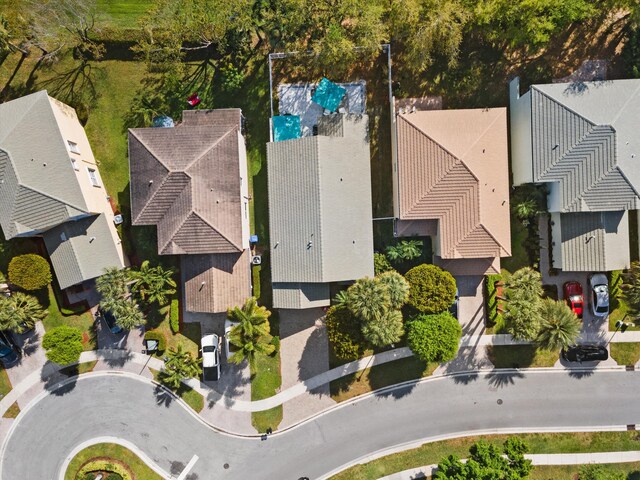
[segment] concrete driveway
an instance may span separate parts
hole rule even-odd
[[[328,342],[324,320],[324,313],[321,308],[300,310],[280,310],[280,346],[282,385],[282,389],[288,388],[302,381],[329,370],[329,361]],[[284,404],[283,409],[283,419],[280,428],[294,424],[314,413],[335,404],[329,394],[329,384],[306,393]]]

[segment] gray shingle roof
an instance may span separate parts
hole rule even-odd
[[[308,308],[321,307],[330,305],[330,284],[326,283],[273,283],[273,304],[279,308],[302,309]]]
[[[373,274],[373,248],[370,161],[367,136],[368,116],[334,116],[322,118],[319,131],[343,132],[344,136],[315,136],[267,144],[267,153],[272,279],[274,283],[321,283],[351,280]],[[331,125],[321,125],[329,121]]]
[[[628,268],[630,259],[628,228],[628,215],[626,211],[618,211],[616,212],[585,212],[561,214],[560,219],[562,263],[562,269],[566,271],[607,271]]]
[[[69,222],[64,223],[49,230],[42,235],[61,289],[65,288],[102,275],[105,269],[111,267],[122,268],[122,263],[118,255],[109,226],[109,222],[104,213]]]
[[[131,178],[131,194],[132,224],[137,225],[158,225],[158,253],[165,254],[237,253],[243,250],[242,226],[241,179],[239,163],[239,137],[241,113],[239,109],[225,109],[184,112],[183,123],[173,128],[146,128],[129,130],[129,155]]]
[[[620,80],[609,82],[591,82],[580,84],[563,84],[535,85],[531,87],[532,124],[533,181],[538,182],[556,182],[551,186],[550,210],[563,212],[606,211],[636,209],[640,207],[640,198],[637,192],[640,185],[640,170],[637,164],[640,157],[640,137],[636,134],[640,126],[640,80]]]
[[[0,201],[3,206],[0,210],[0,224],[6,239],[25,233],[45,230],[75,216],[90,213],[70,162],[67,146],[58,126],[53,110],[52,101],[45,90],[0,104],[0,185]]]

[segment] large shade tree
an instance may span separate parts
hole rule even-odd
[[[229,334],[229,342],[238,348],[230,358],[231,363],[239,364],[246,358],[251,364],[255,359],[256,354],[269,355],[275,351],[275,347],[271,342],[272,338],[270,331],[269,317],[271,313],[266,307],[258,305],[255,297],[250,297],[241,308],[237,306],[227,311],[227,318],[233,322],[238,323],[231,330]]]

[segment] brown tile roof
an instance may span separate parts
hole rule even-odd
[[[137,225],[158,225],[158,253],[163,254],[192,254],[241,252],[243,248],[242,229],[242,207],[240,195],[239,146],[239,137],[241,113],[239,109],[183,111],[183,122],[174,128],[145,128],[129,130],[129,156],[130,164],[132,224]]]
[[[199,312],[215,313],[224,312],[229,308],[243,305],[246,299],[251,296],[250,261],[250,252],[247,248],[243,253],[238,253],[203,255],[181,255],[181,272],[185,293],[186,311]]]
[[[439,221],[440,241],[440,255],[443,259],[466,258],[490,258],[510,255],[510,234],[506,108],[490,109],[422,111],[397,115],[399,215],[401,220],[419,220],[434,219]]]

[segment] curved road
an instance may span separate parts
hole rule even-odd
[[[4,446],[2,480],[43,479],[57,478],[58,469],[71,450],[83,441],[100,436],[115,436],[134,443],[166,471],[178,474],[195,453],[200,457],[188,479],[297,479],[301,476],[318,478],[353,460],[392,446],[424,438],[470,431],[504,428],[521,429],[538,429],[564,427],[601,427],[640,424],[640,372],[628,372],[617,370],[572,374],[562,371],[527,371],[503,374],[491,373],[461,377],[444,377],[350,402],[291,430],[273,435],[266,440],[233,437],[213,430],[202,423],[175,401],[166,402],[157,398],[153,387],[139,380],[119,375],[83,377],[66,394],[46,396],[24,415]]]

